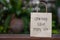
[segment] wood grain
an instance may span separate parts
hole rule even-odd
[[[0,40],[60,40],[60,34],[54,34],[51,38],[47,38],[37,37],[30,37],[29,34],[0,34]]]

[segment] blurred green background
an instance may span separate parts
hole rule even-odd
[[[30,2],[32,2],[32,0],[0,0],[0,34],[9,34],[7,33],[12,34],[12,33],[15,34],[19,34],[17,33],[22,34],[29,34],[30,32],[30,14],[33,10],[34,12],[36,11],[31,9],[34,8],[36,5],[31,4]],[[58,11],[57,10],[59,6],[60,8],[60,0],[52,0],[54,1],[50,0],[46,0],[48,1],[43,0],[39,0],[42,2],[47,3],[48,9],[47,7],[48,11],[48,12],[52,12],[53,15],[51,16],[53,17],[52,20],[52,34],[60,34],[60,25],[58,19],[59,21]],[[38,11],[40,12],[45,12],[45,7],[40,4],[39,7],[41,10]],[[18,29],[18,30],[17,31],[17,29]]]

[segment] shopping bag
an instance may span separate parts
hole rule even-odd
[[[33,13],[35,12],[31,13],[31,17],[30,28],[30,36],[33,37],[52,37],[52,13],[35,13],[37,12]]]

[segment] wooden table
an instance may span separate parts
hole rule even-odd
[[[54,35],[50,38],[42,38],[30,37],[29,34],[0,34],[0,40],[60,40],[60,34],[52,34]]]

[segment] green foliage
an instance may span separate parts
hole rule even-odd
[[[5,28],[2,26],[0,26],[0,32]]]
[[[5,0],[0,0],[0,2],[10,11],[8,12],[14,13],[18,14],[17,15],[22,13],[20,12],[22,8],[23,2],[22,4],[22,0],[16,0],[18,1],[14,0],[9,0],[9,2],[8,2]]]
[[[11,19],[11,15],[8,15],[5,21],[4,26],[5,26],[4,29],[6,30],[8,27]]]
[[[30,20],[30,18],[26,17],[22,17],[22,19],[24,22],[24,33],[27,34],[28,33],[28,29]]]
[[[6,0],[0,0],[0,1],[4,6],[8,7],[8,4]]]
[[[52,29],[52,34],[59,34],[58,30],[54,29],[53,31]]]
[[[52,27],[55,27],[55,23],[57,22],[53,21],[52,22]]]
[[[0,2],[4,5],[3,9],[0,9],[0,15],[4,14],[3,15],[5,14],[5,11],[7,11],[6,14],[7,12],[7,16],[4,23],[4,31],[2,32],[6,32],[6,31],[9,26],[11,19],[12,14],[14,14],[18,16],[21,16],[23,21],[24,21],[24,31],[25,29],[26,33],[29,31],[27,31],[29,20],[30,14],[28,14],[32,11],[30,9],[32,8],[28,9],[24,8],[26,9],[22,9],[23,2],[21,1],[23,0],[9,0],[9,2],[8,2],[5,0],[0,0]],[[29,0],[26,0],[26,1],[28,5]],[[5,8],[4,9],[4,7],[5,7]]]

